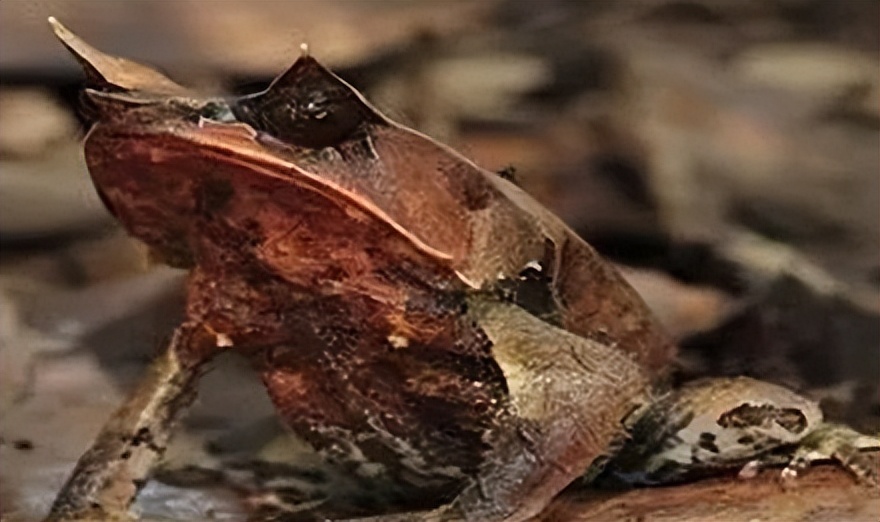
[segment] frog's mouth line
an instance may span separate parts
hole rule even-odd
[[[145,143],[145,138],[162,138],[162,151],[166,154],[189,154],[196,149],[203,158],[241,167],[260,176],[288,183],[295,179],[297,184],[331,199],[344,198],[346,202],[381,220],[425,254],[442,261],[452,261],[454,256],[430,246],[405,228],[379,207],[368,199],[360,196],[332,181],[316,175],[274,154],[262,146],[254,139],[256,132],[244,123],[225,124],[212,122],[208,124],[178,126],[173,133],[161,132],[162,129],[135,131],[128,129],[118,132],[110,130],[115,139],[136,143],[135,147],[149,149],[141,152],[146,156],[156,157],[153,151],[158,149]],[[87,137],[87,142],[95,131],[94,127]]]
[[[305,179],[309,181],[306,185],[326,196],[342,196],[350,203],[379,218],[408,240],[421,251],[435,258],[446,261],[450,261],[454,258],[449,254],[431,247],[399,224],[380,208],[370,201],[353,193],[341,186],[297,167],[274,156],[259,155],[250,151],[244,151],[243,157],[230,157],[219,149],[205,149],[205,155],[244,167],[266,176],[281,179],[286,179],[279,175],[277,167],[291,172],[295,171],[297,178]],[[272,167],[264,166],[267,157],[277,161],[271,162]]]

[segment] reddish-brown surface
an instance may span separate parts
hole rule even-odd
[[[783,486],[779,479],[779,470],[766,470],[753,479],[717,478],[680,486],[634,490],[625,493],[571,492],[560,497],[538,521],[583,521],[694,522],[754,522],[763,521],[786,522],[818,522],[822,521],[875,522],[880,518],[880,491],[856,485],[850,476],[840,469],[825,465],[806,471],[790,486]]]

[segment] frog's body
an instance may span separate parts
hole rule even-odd
[[[481,169],[449,149],[382,116],[353,89],[309,57],[302,57],[264,93],[231,100],[195,98],[169,81],[145,74],[145,85],[127,76],[115,79],[117,61],[103,72],[95,52],[70,39],[65,42],[87,63],[95,90],[88,91],[99,118],[86,140],[86,158],[97,189],[111,211],[130,232],[168,262],[191,268],[186,320],[217,335],[217,351],[230,348],[252,358],[280,415],[297,433],[338,459],[372,461],[402,484],[434,493],[421,503],[431,506],[455,498],[434,516],[480,520],[523,520],[539,512],[556,494],[629,437],[626,427],[677,408],[652,409],[674,347],[635,292],[582,240],[552,214],[510,182]],[[812,407],[800,406],[808,423],[816,417]],[[680,462],[680,452],[667,451],[663,459]]]

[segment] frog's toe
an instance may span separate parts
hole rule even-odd
[[[805,469],[807,467],[798,464],[792,463],[784,468],[780,473],[780,479],[784,487],[794,486],[796,480],[799,476],[801,470]]]
[[[743,465],[738,474],[738,478],[745,480],[752,479],[757,476],[761,469],[764,467],[762,461],[758,460],[752,460]]]

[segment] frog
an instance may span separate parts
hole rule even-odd
[[[710,381],[675,390],[668,383],[677,348],[636,291],[596,251],[550,211],[506,177],[483,169],[451,148],[384,116],[359,92],[303,50],[300,57],[262,92],[236,97],[204,96],[182,87],[151,67],[101,53],[51,18],[52,29],[85,70],[84,100],[93,123],[84,141],[86,163],[101,201],[129,234],[146,245],[154,259],[189,271],[185,320],[132,398],[117,412],[81,460],[55,502],[48,520],[122,518],[167,446],[173,427],[194,397],[197,379],[213,356],[232,351],[251,361],[283,423],[334,463],[387,477],[405,500],[398,514],[378,514],[380,520],[527,520],[539,514],[564,488],[578,481],[621,480],[632,484],[674,481],[698,470],[745,466],[782,447],[795,447],[824,425],[816,404],[792,392],[754,380]],[[781,410],[795,419],[793,427],[772,416]],[[789,457],[800,465],[813,456],[795,451]]]

